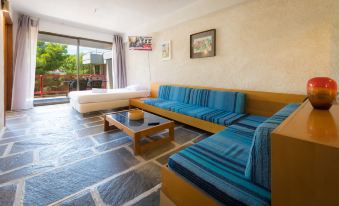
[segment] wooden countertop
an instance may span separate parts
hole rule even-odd
[[[279,135],[315,143],[332,147],[339,148],[339,104],[337,103],[332,106],[329,110],[317,110],[313,108],[309,101],[306,101],[291,115],[278,127],[272,132]]]

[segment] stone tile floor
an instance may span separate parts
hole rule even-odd
[[[175,141],[140,156],[134,156],[131,147],[131,139],[124,133],[118,130],[103,133],[103,115],[109,111],[94,112],[82,115],[78,113],[67,104],[36,107],[31,110],[7,113],[7,128],[0,138],[0,206],[15,205],[30,205],[34,206],[45,205],[79,205],[83,206],[100,205],[160,205],[161,188],[160,167],[166,165],[168,157],[172,154],[208,136],[207,134],[199,130],[180,124],[175,128]],[[165,134],[155,134],[160,137]]]

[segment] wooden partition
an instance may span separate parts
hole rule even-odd
[[[271,140],[272,176],[272,206],[292,206],[296,205],[300,206],[339,205],[338,189],[339,181],[339,104],[335,104],[328,110],[317,110],[313,108],[308,100],[301,106],[281,124],[273,131]]]
[[[3,40],[0,40],[1,41],[3,41],[4,49],[4,91],[0,91],[4,93],[4,117],[4,121],[6,125],[6,110],[10,110],[11,108],[12,95],[13,73],[13,28],[11,16],[9,12],[2,11],[3,19]]]
[[[268,92],[254,91],[240,90],[230,89],[218,88],[198,86],[180,85],[170,84],[164,84],[162,85],[180,86],[192,88],[208,89],[213,90],[232,91],[241,92],[246,94],[246,113],[264,116],[271,116],[285,106],[286,104],[294,102],[301,102],[307,97],[304,95],[295,94],[281,93],[276,93]],[[157,97],[158,91],[161,84],[157,83],[153,83],[151,86],[151,97]]]

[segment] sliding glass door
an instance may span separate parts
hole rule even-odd
[[[92,89],[95,88],[106,88],[109,86],[108,77],[109,72],[107,70],[107,58],[109,57],[111,58],[112,45],[110,44],[99,42],[95,42],[87,40],[80,40],[80,48],[79,46],[80,60],[79,81],[85,82],[87,81],[88,88]],[[108,53],[111,56],[107,56]],[[81,90],[85,88],[80,88]]]
[[[38,42],[35,84],[35,100],[39,101],[49,99],[54,99],[50,102],[56,102],[55,99],[67,100],[67,95],[69,91],[86,90],[94,88],[105,88],[109,86],[108,75],[112,71],[107,71],[107,63],[111,56],[111,43],[65,36],[46,33],[39,33]]]

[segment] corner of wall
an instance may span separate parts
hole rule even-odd
[[[331,77],[334,78],[339,84],[339,11],[338,13],[339,7],[339,1],[334,1],[334,4],[332,8],[332,29],[330,43],[330,69]]]
[[[4,88],[4,51],[3,42],[1,42],[0,47],[0,92],[1,90],[0,95],[0,134],[3,130],[4,126]],[[0,41],[3,41],[3,17],[4,16],[0,15]]]

